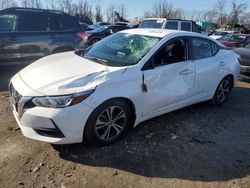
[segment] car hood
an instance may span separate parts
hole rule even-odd
[[[44,95],[62,95],[76,93],[84,91],[95,88],[99,84],[105,81],[107,74],[113,69],[108,67],[91,61],[81,57],[77,55],[73,52],[69,52],[65,53],[61,53],[45,57],[39,60],[25,68],[18,73],[23,81],[32,89]]]

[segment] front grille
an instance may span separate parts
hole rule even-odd
[[[250,60],[245,59],[241,59],[240,62],[241,65],[246,66],[250,66]]]
[[[21,99],[22,99],[22,96],[13,86],[11,82],[9,89],[10,97],[11,97],[11,101],[14,106],[16,112],[18,112],[18,105]]]
[[[10,97],[12,105],[13,105],[14,109],[20,119],[23,114],[26,106],[27,107],[28,105],[28,107],[32,106],[33,107],[30,103],[32,102],[31,99],[31,97],[23,97],[14,87],[12,83],[10,83],[9,88]]]

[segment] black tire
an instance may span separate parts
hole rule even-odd
[[[94,110],[88,119],[88,120],[85,127],[84,134],[85,138],[90,144],[98,146],[103,146],[111,144],[119,140],[124,134],[128,128],[131,123],[131,111],[128,104],[125,101],[117,99],[113,99],[115,100],[109,100],[103,103]],[[120,114],[121,118],[115,120],[116,116],[118,117]],[[111,113],[111,119],[110,117],[109,119],[110,115]]]
[[[230,76],[228,76],[221,80],[221,81],[217,87],[217,88],[214,95],[212,100],[210,101],[212,105],[218,106],[224,104],[228,98],[232,90],[234,85],[233,80]]]

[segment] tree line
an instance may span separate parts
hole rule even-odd
[[[174,7],[173,1],[162,0],[155,2],[152,6],[152,8],[144,13],[143,17],[160,17],[176,19],[187,19],[197,21],[205,21],[210,22],[217,23],[221,25],[229,25],[233,27],[240,24],[245,26],[250,27],[250,12],[247,12],[248,5],[244,3],[240,3],[235,0],[229,2],[225,0],[218,0],[212,9],[204,10],[189,10],[189,11]],[[79,0],[78,2],[71,0],[0,0],[0,9],[11,7],[20,6],[30,8],[43,8],[63,11],[72,15],[78,16],[84,20],[89,21],[108,21],[106,22],[124,21],[128,20],[128,11],[125,5],[121,4],[117,6],[113,4],[109,4],[104,10],[102,4],[105,3],[100,0]],[[138,21],[143,18],[136,17],[134,21]],[[227,6],[231,9],[226,8]],[[230,5],[226,3],[230,3]]]

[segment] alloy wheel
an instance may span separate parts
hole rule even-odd
[[[120,107],[118,106],[111,106],[107,108],[99,115],[95,124],[95,130],[99,139],[104,140],[102,141],[107,141],[115,139],[121,134],[125,127],[127,122],[127,119],[125,111]]]
[[[231,90],[232,84],[229,80],[226,79],[222,81],[218,89],[217,96],[218,101],[221,103],[222,103],[226,100],[229,95]]]

